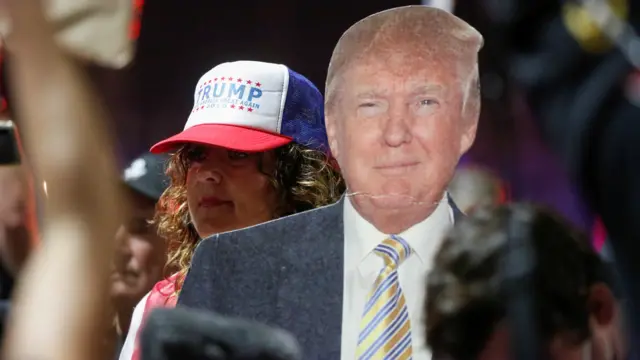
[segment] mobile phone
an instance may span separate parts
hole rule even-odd
[[[9,121],[0,121],[0,165],[9,165],[20,164],[21,160],[20,154],[18,146],[17,133],[13,121],[7,120]]]

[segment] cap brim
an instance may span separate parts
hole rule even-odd
[[[154,145],[150,150],[153,153],[161,153],[170,151],[181,144],[190,143],[221,147],[233,150],[249,152],[260,152],[274,149],[283,146],[292,142],[292,138],[262,130],[234,125],[224,124],[202,124],[191,127],[176,135],[162,141]]]
[[[162,194],[158,194],[149,189],[138,182],[135,181],[131,182],[122,181],[122,185],[124,192],[134,196],[137,196],[148,200],[153,203],[157,202]]]

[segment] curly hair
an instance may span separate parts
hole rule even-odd
[[[500,270],[507,250],[509,228],[516,226],[518,231],[528,234],[537,259],[533,272],[533,282],[534,310],[538,320],[536,326],[543,340],[550,340],[553,336],[561,334],[568,340],[578,344],[590,336],[589,317],[587,302],[590,287],[596,283],[611,284],[604,264],[590,247],[587,235],[577,230],[562,218],[549,211],[527,204],[511,204],[502,206],[481,208],[455,226],[446,237],[434,260],[434,269],[428,274],[425,306],[426,338],[435,355],[463,359],[475,359],[485,346],[499,322],[506,317],[504,278]]]
[[[337,201],[345,190],[345,183],[332,159],[323,152],[312,150],[298,144],[292,143],[274,150],[276,161],[275,171],[268,173],[264,172],[262,165],[262,157],[258,158],[258,170],[269,177],[278,197],[273,219],[331,204]],[[165,269],[167,275],[178,272],[175,282],[175,290],[179,292],[190,264],[193,253],[200,238],[191,222],[186,195],[186,176],[190,165],[188,154],[194,145],[187,144],[178,149],[169,159],[166,171],[172,182],[158,202],[154,219],[158,229],[158,234],[168,240],[168,259]]]

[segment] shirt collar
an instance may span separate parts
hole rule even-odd
[[[449,204],[447,192],[445,193],[438,206],[430,216],[421,222],[414,225],[410,228],[399,234],[395,234],[406,240],[423,263],[430,261],[441,242],[442,238],[453,223],[453,210]],[[384,234],[360,215],[354,207],[349,197],[344,202],[344,213],[346,238],[358,244],[353,248],[358,250],[357,258],[360,262],[380,244],[390,234]]]

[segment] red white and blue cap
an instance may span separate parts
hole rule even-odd
[[[277,148],[292,142],[317,150],[328,153],[329,149],[324,120],[324,104],[322,94],[308,79],[283,65],[252,61],[239,61],[220,64],[209,71],[201,77],[195,89],[193,109],[182,132],[158,143],[151,148],[151,152],[158,153],[167,152],[184,143],[193,143],[221,147],[238,151],[251,152],[260,152]]]

